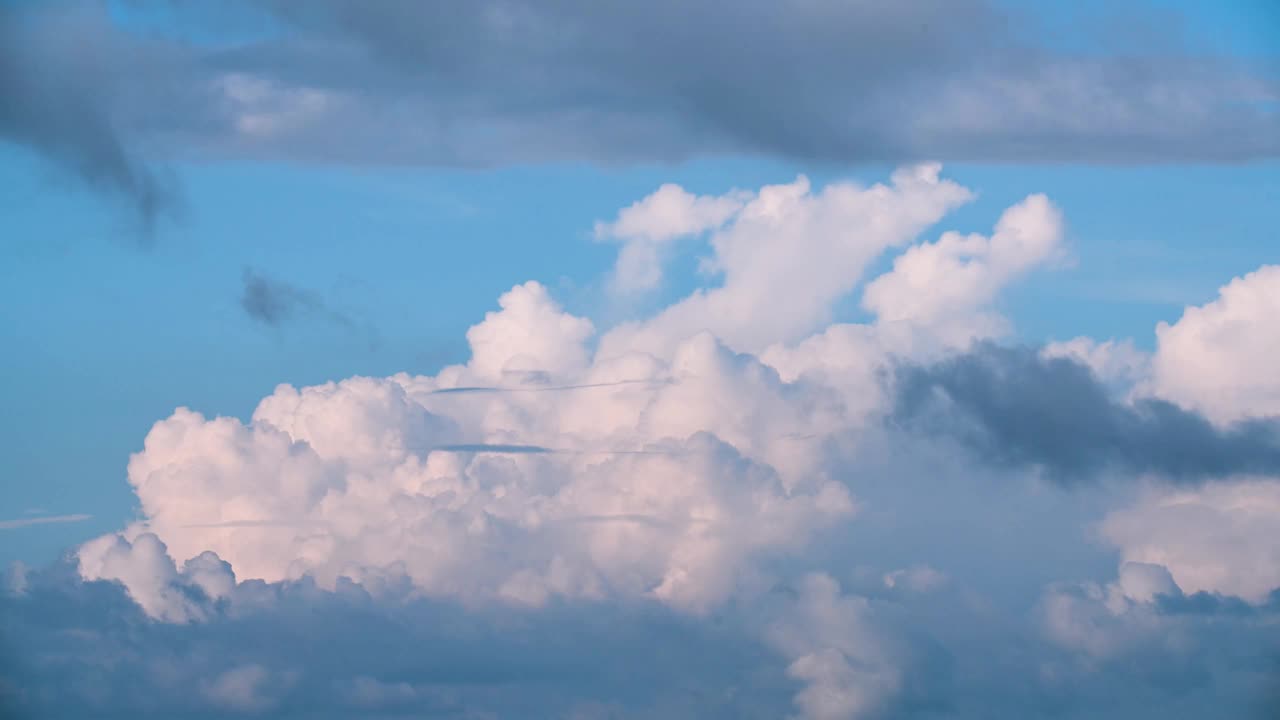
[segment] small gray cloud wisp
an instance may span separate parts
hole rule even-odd
[[[280,327],[288,322],[306,317],[319,318],[344,328],[354,329],[356,325],[350,317],[335,310],[325,303],[318,294],[265,275],[247,267],[242,274],[242,289],[239,301],[241,307],[248,316],[255,321],[273,327]]]

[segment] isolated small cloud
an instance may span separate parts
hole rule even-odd
[[[272,278],[250,268],[245,268],[242,277],[241,307],[251,319],[269,326],[278,327],[288,322],[307,316],[321,317],[342,325],[350,325],[351,321],[343,315],[330,309],[316,293],[302,289],[280,280]]]
[[[373,326],[337,309],[323,299],[319,293],[299,287],[251,268],[245,268],[242,274],[242,282],[239,305],[248,317],[253,321],[272,328],[282,328],[296,323],[311,322],[326,323],[356,336],[365,338],[371,344],[377,344],[378,333]]]

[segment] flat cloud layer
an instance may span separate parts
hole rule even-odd
[[[1210,54],[1200,47],[1138,34],[1125,18],[1104,15],[1065,31],[1062,17],[1042,17],[987,0],[865,2],[595,2],[362,2],[339,0],[294,4],[243,0],[212,5],[139,2],[123,10],[96,3],[6,4],[0,14],[0,136],[30,146],[87,182],[128,198],[143,218],[152,219],[172,207],[173,190],[156,158],[227,156],[337,163],[483,165],[550,161],[637,162],[740,153],[824,162],[916,162],[926,159],[1009,162],[1235,162],[1274,157],[1280,149],[1273,107],[1279,93],[1273,66]],[[1171,14],[1143,20],[1175,39],[1180,18]],[[625,264],[650,265],[641,256]]]
[[[67,565],[11,574],[0,627],[7,641],[0,699],[36,716],[220,714],[393,717],[417,714],[561,717],[1004,717],[1263,716],[1273,709],[1278,573],[1268,554],[1276,533],[1276,429],[1251,400],[1210,419],[1157,368],[1192,350],[1204,315],[1233,328],[1258,316],[1240,298],[1268,297],[1277,276],[1261,271],[1225,287],[1222,297],[1165,328],[1153,359],[1123,344],[1079,339],[1038,352],[996,345],[1011,329],[992,305],[1003,286],[1051,265],[1062,251],[1062,217],[1049,198],[1032,194],[997,217],[991,234],[924,236],[973,193],[931,165],[901,168],[885,184],[811,186],[806,180],[723,196],[698,197],[672,185],[598,226],[624,244],[684,241],[706,234],[706,265],[722,279],[639,321],[606,329],[568,313],[535,281],[513,287],[467,334],[471,360],[429,376],[356,377],[301,389],[282,384],[244,420],[180,409],[154,425],[127,471],[141,508],[135,524],[81,546]],[[859,288],[872,322],[832,324],[833,307]],[[1255,334],[1217,335],[1216,356],[1247,357]],[[902,249],[880,277],[864,277],[875,258]]]

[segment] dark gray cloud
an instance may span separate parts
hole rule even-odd
[[[786,582],[753,605],[737,606],[703,619],[682,615],[653,603],[555,603],[537,610],[426,600],[388,586],[375,596],[344,580],[327,592],[307,580],[276,584],[242,582],[229,597],[212,604],[191,586],[192,599],[211,606],[207,621],[168,625],[148,620],[117,584],[79,581],[70,565],[62,563],[28,572],[24,590],[0,594],[0,716],[20,718],[220,718],[245,714],[277,718],[535,717],[540,718],[774,718],[790,716],[797,683],[785,675],[786,660],[760,642],[765,621],[795,598]],[[1265,718],[1276,707],[1265,693],[1274,685],[1277,606],[1217,609],[1213,597],[1201,601],[1194,612],[1163,607],[1188,602],[1179,596],[1129,611],[1141,614],[1135,623],[1111,615],[1097,599],[1071,586],[1057,591],[1075,596],[1078,616],[1128,638],[1114,654],[1084,659],[1046,639],[1028,613],[993,613],[973,603],[959,588],[921,594],[866,586],[867,610],[900,640],[901,689],[877,717],[892,720],[925,717],[995,720],[1035,717],[1100,720],[1161,717],[1189,720],[1206,717]]]
[[[581,714],[577,717],[763,718],[784,716],[792,689],[774,655],[737,622],[708,623],[651,605],[566,604],[531,611],[507,606],[477,607],[417,599],[391,588],[378,599],[345,580],[331,593],[304,581],[283,584],[243,583],[202,624],[168,625],[149,621],[116,584],[79,582],[66,565],[33,572],[23,595],[0,595],[0,716],[24,718],[219,718],[239,714],[210,689],[221,675],[249,666],[260,681],[245,689],[246,709],[275,718],[564,717],[613,708],[614,714]]]
[[[1216,427],[1202,416],[1161,400],[1146,397],[1129,404],[1113,397],[1087,367],[1067,358],[1046,358],[1030,347],[1010,348],[986,343],[965,354],[952,357],[930,366],[903,366],[897,370],[894,383],[897,397],[891,420],[916,430],[958,439],[983,460],[999,464],[1040,466],[1057,480],[1078,480],[1105,469],[1157,474],[1175,481],[1194,481],[1240,473],[1280,474],[1280,422],[1273,419],[1246,421],[1224,428]]]
[[[1076,37],[1091,52],[1069,53],[1046,49],[1034,18],[982,0],[916,0],[898,3],[710,2],[582,3],[371,3],[333,0],[305,6],[279,5],[308,48],[344,48],[342,72],[297,48],[267,62],[248,49],[241,57],[246,67],[268,72],[287,84],[359,93],[362,101],[395,96],[429,121],[419,132],[400,135],[386,150],[461,162],[532,159],[547,155],[610,160],[677,158],[704,152],[749,152],[837,163],[929,159],[1013,162],[1096,161],[1241,160],[1280,152],[1275,115],[1262,101],[1276,98],[1275,77],[1261,78],[1225,61],[1203,60],[1127,36],[1103,48],[1097,38]],[[373,128],[350,126],[354,139]]]
[[[0,3],[0,138],[33,148],[58,167],[91,187],[123,198],[136,214],[146,239],[158,219],[177,210],[177,193],[172,179],[141,151],[149,140],[141,132],[146,118],[164,110],[163,103],[173,103],[178,53],[157,43],[140,43],[112,28],[104,10],[92,4]],[[184,109],[174,103],[169,110],[181,113]],[[122,120],[135,127],[121,127]]]
[[[348,316],[331,308],[314,292],[302,289],[280,280],[268,277],[250,268],[245,268],[242,277],[241,307],[252,320],[274,327],[278,327],[290,321],[304,317],[318,317],[345,328],[354,328],[355,324]]]
[[[1150,28],[1176,29],[1176,16],[1107,17],[1048,33],[1049,21],[989,0],[913,0],[893,3],[737,2],[467,2],[230,2],[213,6],[144,2],[130,3],[127,26],[96,3],[11,3],[0,8],[0,135],[38,150],[91,184],[124,195],[148,219],[166,206],[167,186],[154,171],[156,157],[234,157],[338,163],[480,165],[573,160],[602,163],[672,161],[699,155],[743,153],[834,163],[928,160],[989,162],[1234,162],[1276,156],[1280,148],[1274,104],[1278,96],[1274,64],[1212,56],[1194,41],[1156,40]]]

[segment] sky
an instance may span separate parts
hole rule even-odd
[[[24,718],[1010,718],[1273,717],[1280,708],[1280,258],[1280,10],[1265,0],[1052,3],[985,0],[527,3],[0,1],[0,398],[0,714]]]

